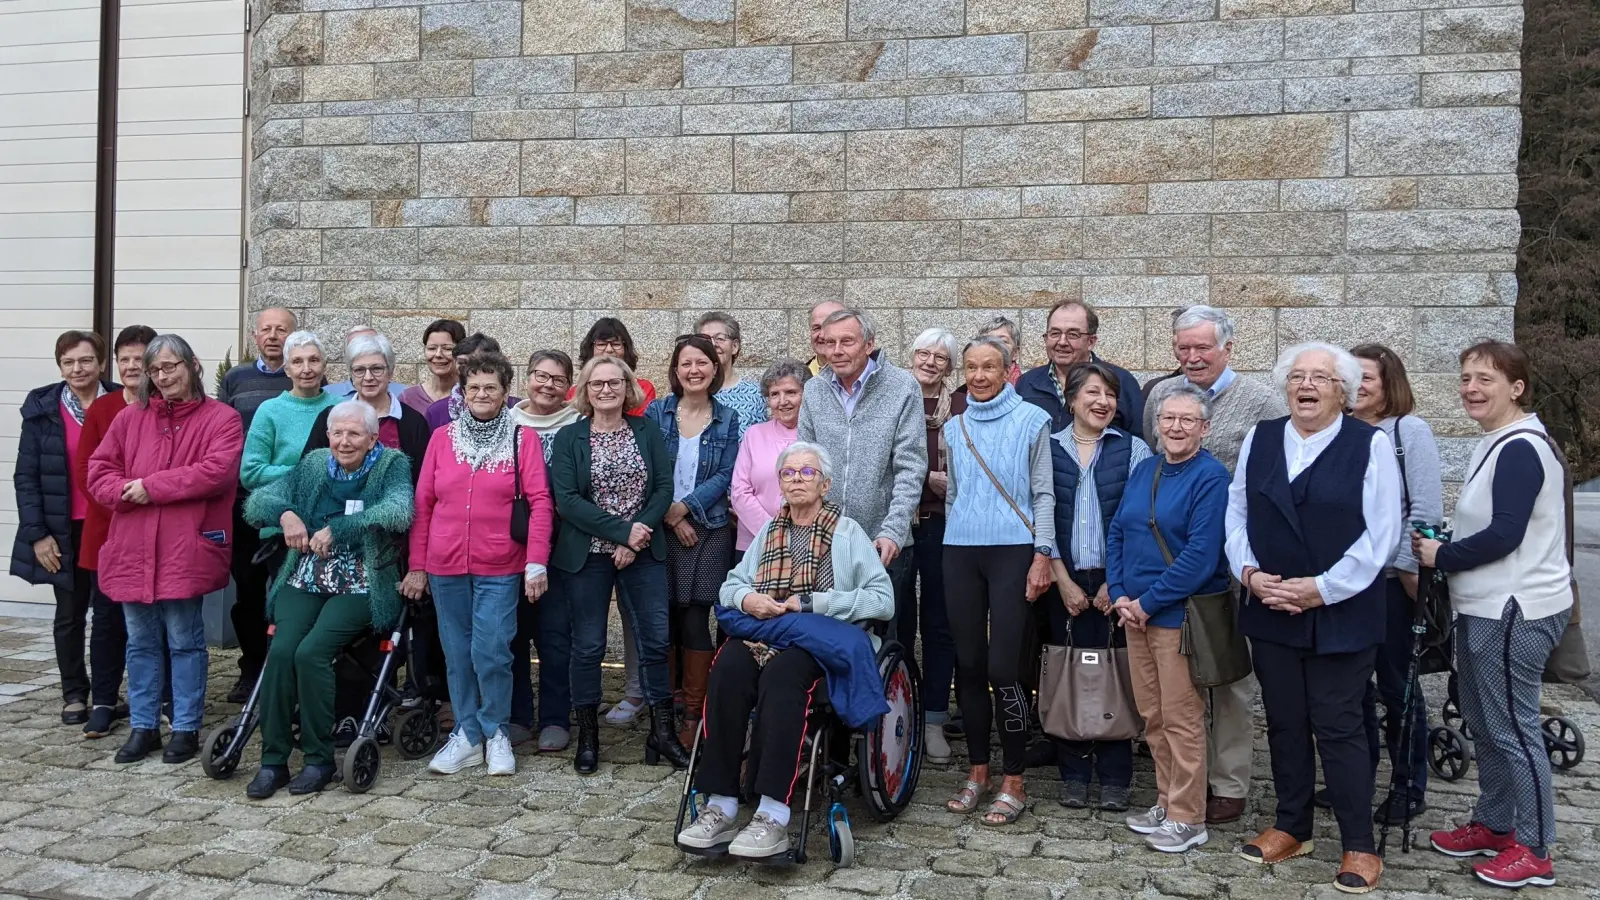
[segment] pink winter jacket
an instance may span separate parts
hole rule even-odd
[[[243,445],[241,418],[232,407],[210,398],[172,404],[155,395],[146,407],[131,405],[118,414],[88,464],[88,488],[93,500],[112,511],[109,533],[99,558],[99,586],[109,598],[121,602],[149,602],[195,598],[227,586],[233,537],[233,510]],[[140,478],[151,502],[136,504],[121,500],[124,485]]]
[[[473,471],[468,463],[457,461],[452,441],[454,424],[433,431],[416,488],[415,515],[410,535],[410,568],[438,576],[498,576],[524,573],[527,562],[547,565],[552,541],[554,512],[539,435],[533,428],[519,427],[521,488],[530,508],[527,546],[514,542],[509,533],[514,478],[511,468]]]

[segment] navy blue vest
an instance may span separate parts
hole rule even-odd
[[[1374,427],[1345,415],[1339,432],[1316,460],[1293,481],[1288,479],[1284,448],[1284,429],[1289,426],[1287,417],[1261,422],[1256,428],[1248,460],[1244,459],[1248,538],[1262,571],[1288,578],[1320,575],[1337,563],[1366,529],[1363,511],[1363,479],[1368,464]],[[1240,630],[1248,637],[1321,653],[1355,652],[1385,640],[1385,591],[1381,573],[1371,586],[1355,596],[1296,615],[1272,610],[1252,597],[1239,611]]]
[[[1106,533],[1118,507],[1130,474],[1131,439],[1126,433],[1108,434],[1103,439],[1099,458],[1095,464],[1095,484],[1102,517],[1102,536]],[[1053,436],[1050,442],[1056,502],[1055,506],[1056,536],[1060,552],[1069,569],[1072,565],[1071,543],[1075,518],[1075,493],[1082,473],[1074,448],[1065,448]]]

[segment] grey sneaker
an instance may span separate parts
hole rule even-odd
[[[952,755],[951,749],[942,727],[942,723],[925,723],[924,734],[925,760],[932,763],[943,764],[950,762]]]
[[[1148,835],[1158,831],[1166,820],[1166,810],[1159,806],[1153,806],[1146,811],[1127,818],[1124,822],[1130,830],[1140,834]]]
[[[1078,809],[1087,808],[1089,804],[1088,798],[1089,786],[1085,783],[1074,781],[1064,781],[1060,783],[1058,801],[1063,807]]]
[[[743,830],[733,839],[728,849],[729,854],[736,857],[755,859],[764,859],[788,853],[789,839],[787,829],[765,814],[757,813]]]
[[[1204,825],[1193,826],[1169,820],[1163,822],[1160,828],[1146,836],[1146,843],[1154,850],[1169,853],[1179,853],[1208,842],[1208,832]]]
[[[699,849],[708,849],[730,842],[739,831],[736,819],[725,814],[718,807],[708,806],[699,816],[678,835],[677,841],[681,846]]]
[[[568,729],[552,725],[541,729],[538,738],[538,752],[558,752],[566,749],[570,742],[570,733]]]

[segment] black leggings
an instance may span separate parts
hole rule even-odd
[[[711,607],[696,605],[684,605],[672,608],[669,621],[671,644],[685,650],[709,652],[715,650],[716,646],[711,637],[710,626]]]
[[[751,736],[746,776],[751,793],[791,805],[797,785],[807,726],[807,712],[814,697],[826,690],[822,669],[808,652],[798,648],[784,649],[763,667],[758,666],[744,641],[731,640],[718,652],[710,674],[703,737],[694,781],[701,792],[739,797],[741,759],[748,731]],[[751,731],[752,711],[756,717]]]
[[[1019,678],[1025,631],[1035,625],[1026,596],[1027,577],[1034,553],[1031,546],[964,546],[945,544],[944,567],[947,609],[956,652],[956,691],[965,720],[970,765],[987,765],[990,759],[991,701],[989,691],[993,687],[993,718],[998,727],[1006,776],[1024,774],[1029,730],[1028,698]]]

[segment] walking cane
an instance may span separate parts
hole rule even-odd
[[[1398,786],[1404,791],[1405,807],[1402,830],[1402,853],[1410,853],[1412,846],[1412,807],[1410,795],[1413,760],[1412,743],[1414,732],[1414,705],[1418,700],[1417,682],[1423,649],[1429,594],[1435,580],[1435,569],[1419,567],[1418,587],[1412,623],[1412,647],[1407,678],[1403,691],[1401,731],[1399,745],[1401,758],[1406,760],[1405,782]],[[1384,858],[1391,825],[1387,814],[1381,827],[1377,854]],[[1391,770],[1390,795],[1394,794],[1400,771],[1398,765]]]

